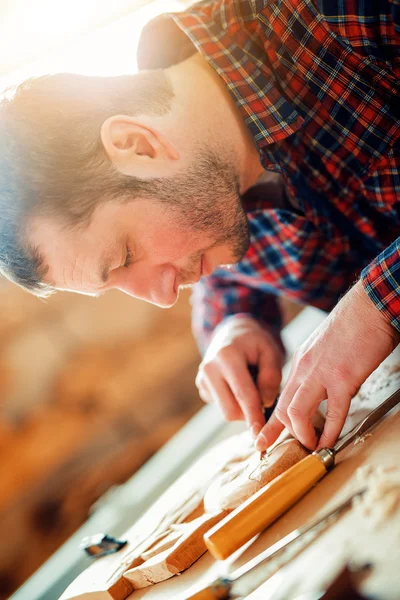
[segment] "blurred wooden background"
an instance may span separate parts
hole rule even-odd
[[[0,599],[5,599],[84,522],[92,505],[110,486],[124,481],[130,476],[197,411],[201,404],[194,385],[199,356],[190,332],[190,311],[187,292],[176,306],[168,312],[117,292],[95,299],[73,294],[58,294],[44,302],[2,281],[0,293],[0,531],[6,532],[5,543],[0,545]]]
[[[125,481],[202,406],[194,382],[200,357],[190,331],[189,291],[184,292],[176,307],[166,311],[116,292],[110,292],[98,299],[68,293],[58,294],[44,302],[5,282],[0,284],[0,531],[6,532],[5,541],[0,547],[0,599],[4,600],[20,585],[85,521],[94,502],[111,486]],[[299,309],[285,305],[286,321]]]

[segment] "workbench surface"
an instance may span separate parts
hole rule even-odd
[[[364,575],[361,587],[364,594],[387,600],[400,598],[400,510],[395,511],[384,523],[373,528],[357,510],[353,509],[342,516],[308,545],[305,549],[292,559],[284,571],[270,578],[279,566],[278,560],[259,570],[260,581],[267,581],[252,593],[255,578],[244,592],[249,600],[295,598],[300,594],[325,588],[348,562],[359,564],[372,563],[372,568]],[[132,593],[128,600],[165,600],[169,599],[182,600],[188,597],[189,590],[196,590],[221,575],[249,560],[291,531],[305,524],[336,505],[363,486],[355,473],[360,466],[367,465],[378,468],[397,466],[400,453],[400,411],[397,407],[373,429],[371,436],[366,437],[357,444],[353,444],[337,456],[337,466],[308,493],[302,500],[275,523],[244,551],[239,551],[225,562],[214,561],[208,552],[183,574],[162,583]],[[376,406],[398,388],[400,374],[396,374],[389,382],[382,378],[371,394]],[[369,410],[368,399],[365,406],[352,405],[351,413],[360,421]],[[386,369],[398,361],[397,353],[388,359]]]

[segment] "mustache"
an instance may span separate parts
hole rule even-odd
[[[185,288],[189,287],[194,284],[197,280],[197,276],[200,270],[199,261],[200,263],[203,252],[198,252],[191,256],[186,267],[180,270],[179,275],[178,274],[179,279],[178,288]]]
[[[250,242],[250,237],[247,227],[238,232],[237,237],[233,235],[229,236],[225,236],[214,243],[212,247],[229,243],[232,254],[232,261],[228,264],[220,264],[219,267],[228,269],[233,267],[237,263],[244,257],[248,249]],[[201,271],[201,266],[202,256],[207,251],[200,251],[190,257],[187,266],[179,271],[178,278],[178,288],[184,289],[192,286],[199,280],[198,276]]]

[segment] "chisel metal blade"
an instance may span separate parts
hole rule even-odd
[[[385,415],[400,402],[400,388],[375,409],[371,412],[357,425],[347,434],[337,442],[333,449],[334,453],[336,454],[345,448],[357,437],[361,436],[377,423]]]
[[[273,557],[282,550],[286,548],[293,542],[303,536],[317,529],[323,525],[327,525],[330,520],[339,515],[345,510],[350,507],[354,499],[364,493],[365,489],[358,491],[324,515],[308,524],[293,531],[248,562],[234,571],[227,577],[221,577],[216,580],[206,588],[186,598],[186,600],[227,600],[233,596],[235,584],[245,576]]]

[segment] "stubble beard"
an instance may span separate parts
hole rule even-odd
[[[158,188],[156,197],[164,204],[179,227],[196,235],[203,234],[214,241],[213,246],[224,246],[230,249],[231,257],[230,264],[237,263],[245,256],[250,244],[250,238],[248,222],[241,203],[239,187],[239,178],[234,165],[234,157],[223,158],[211,151],[199,153],[193,165],[183,174],[167,180],[160,180],[155,184]],[[193,255],[185,272],[187,281],[194,272],[198,255]]]

